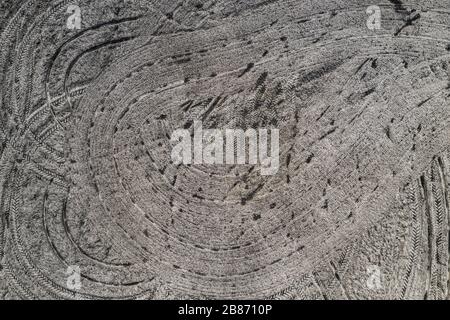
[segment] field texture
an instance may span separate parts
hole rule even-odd
[[[245,0],[63,0],[0,0],[0,299],[449,299],[450,129],[450,0]],[[174,164],[171,157],[171,134],[179,128],[192,131],[194,121],[201,121],[204,128],[279,129],[279,168],[275,175],[261,175],[257,165]]]

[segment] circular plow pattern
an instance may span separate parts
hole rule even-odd
[[[448,298],[450,141],[450,1],[355,1],[253,0],[43,1],[0,1],[0,176],[0,297],[4,299],[209,299],[225,298],[280,299],[444,299]],[[193,134],[199,121],[205,129],[279,129],[279,167],[274,175],[262,175],[258,164],[180,164],[172,161],[172,133],[180,128]]]

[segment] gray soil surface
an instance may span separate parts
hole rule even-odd
[[[379,1],[355,0],[127,0],[84,1],[0,0],[0,299],[438,299],[449,299],[450,85],[450,0]],[[278,128],[280,132],[280,167],[276,175],[264,176],[252,165],[174,165],[171,160],[171,133],[180,128],[191,130],[195,120],[203,121],[203,128]],[[368,28],[369,6],[380,8],[381,28]],[[78,12],[67,10],[72,5],[79,7],[80,28],[72,24]]]

